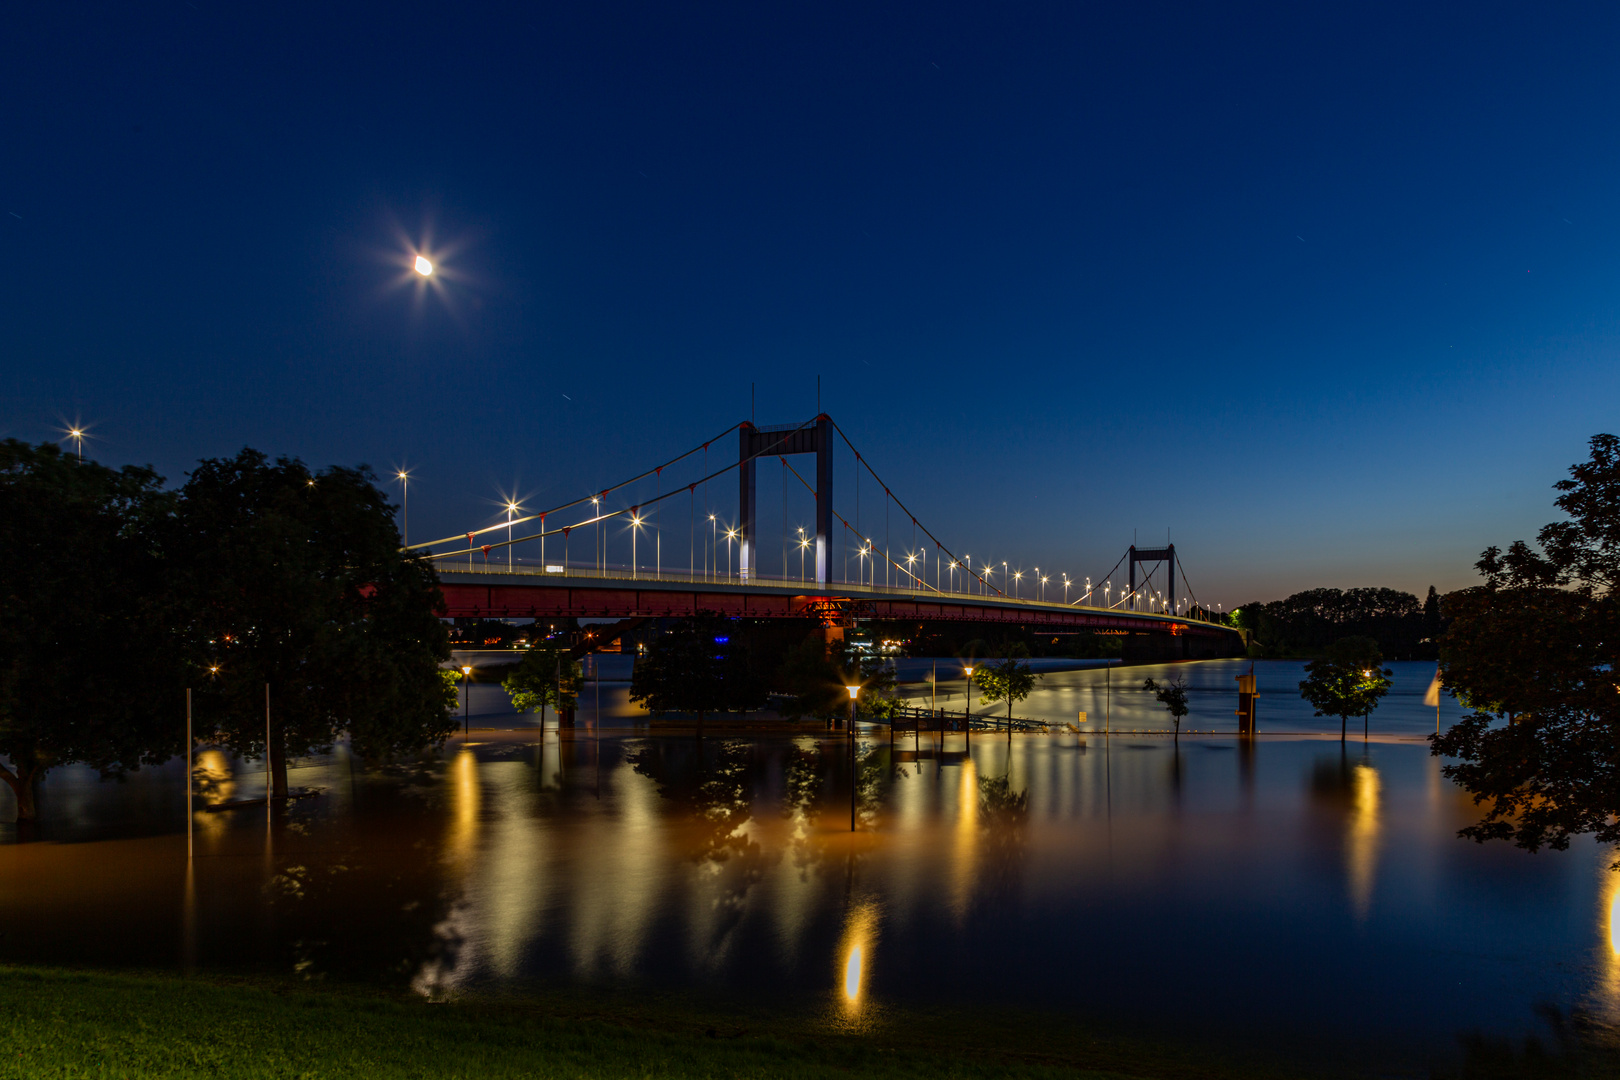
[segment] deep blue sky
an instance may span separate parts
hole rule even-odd
[[[924,4],[378,5],[372,9],[179,2],[99,7],[60,3],[9,10],[0,50],[0,434],[43,440],[73,417],[91,423],[103,461],[151,463],[177,481],[192,461],[249,445],[311,461],[413,466],[412,537],[493,521],[497,492],[518,489],[533,507],[603,485],[748,417],[751,381],[760,424],[809,418],[819,374],[824,404],[917,511],[960,551],[1085,575],[1107,570],[1134,534],[1157,543],[1170,528],[1201,598],[1231,604],[1317,585],[1464,586],[1480,548],[1527,535],[1555,516],[1550,486],[1615,419],[1620,229],[1620,10],[1611,4]],[[439,287],[422,293],[404,269],[420,247],[440,260]]]

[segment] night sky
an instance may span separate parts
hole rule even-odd
[[[92,426],[88,452],[109,463],[149,463],[177,483],[194,460],[251,446],[311,462],[412,467],[411,538],[423,540],[494,521],[507,491],[537,509],[610,484],[750,417],[767,425],[809,419],[821,403],[940,537],[979,558],[1097,576],[1133,541],[1175,540],[1200,598],[1230,605],[1321,585],[1461,588],[1481,547],[1527,536],[1555,516],[1552,487],[1597,431],[1616,430],[1616,291],[1620,284],[1620,8],[1612,4],[757,4],[253,6],[184,1],[93,7],[60,2],[8,8],[0,57],[0,434],[42,441],[76,418]],[[763,522],[780,527],[780,468],[762,471]],[[418,251],[441,267],[428,288],[408,270]],[[793,496],[788,525],[808,524],[807,500]],[[854,479],[840,462],[840,507]]]

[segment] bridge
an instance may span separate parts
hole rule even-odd
[[[1215,618],[1193,595],[1174,545],[1151,549],[1130,547],[1097,583],[1015,566],[956,554],[895,495],[830,417],[824,414],[802,424],[762,428],[746,422],[636,477],[534,514],[509,503],[506,520],[445,538],[406,546],[434,561],[449,617],[640,619],[716,614],[729,617],[815,619],[834,637],[861,620],[902,623],[961,622],[1012,625],[1039,631],[1124,635],[1127,659],[1176,659],[1242,655],[1240,633]],[[779,462],[783,473],[781,561],[773,574],[762,565],[770,536],[759,529],[758,473],[761,463]],[[835,452],[841,445],[856,465],[851,506],[841,513],[832,499]],[[785,525],[791,489],[813,504],[813,532]],[[707,460],[715,442],[736,433],[737,459],[712,469]],[[735,472],[737,501],[712,499],[711,484]],[[787,459],[803,453],[816,455],[813,485]],[[877,491],[863,508],[860,485],[863,474]],[[588,540],[590,560],[574,557]],[[1128,564],[1125,578],[1115,587],[1114,574]],[[894,544],[897,514],[903,542]]]

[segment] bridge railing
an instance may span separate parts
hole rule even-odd
[[[621,582],[628,586],[646,583],[780,590],[789,593],[823,591],[813,579],[752,573],[745,577],[736,573],[619,567],[582,566],[551,560],[542,563],[515,560],[511,563],[474,558],[469,564],[465,556],[450,556],[432,560],[439,573],[470,573],[482,575],[548,579],[561,585],[580,580]],[[1215,620],[1193,615],[1115,606],[1109,607],[1021,597],[991,592],[950,590],[910,581],[893,585],[875,585],[837,581],[826,587],[843,595],[888,598],[903,596],[924,600],[990,602],[999,605],[1013,603],[1033,609],[1123,615],[1137,614],[1210,625],[1222,625]]]

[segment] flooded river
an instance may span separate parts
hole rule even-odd
[[[503,711],[484,686],[468,701],[472,736],[411,767],[367,771],[342,752],[298,763],[292,782],[319,792],[268,813],[261,807],[196,814],[197,858],[186,864],[182,768],[145,770],[119,785],[71,768],[51,775],[37,837],[0,830],[0,959],[25,962],[288,972],[314,978],[382,980],[432,993],[548,982],[652,987],[767,1001],[858,1019],[890,1005],[1018,1005],[1141,1031],[1170,1030],[1378,1059],[1445,1053],[1459,1030],[1528,1031],[1538,1003],[1585,1007],[1612,1019],[1620,1002],[1620,895],[1605,852],[1588,843],[1537,856],[1455,838],[1475,812],[1420,741],[1435,719],[1420,699],[1433,665],[1404,665],[1367,738],[1339,743],[1336,725],[1297,702],[1298,665],[1260,663],[1262,738],[1244,743],[1229,734],[1166,736],[1163,711],[1133,687],[1168,668],[1055,672],[1018,714],[1074,722],[1080,733],[907,735],[813,736],[684,737],[651,732],[615,682],[587,688],[579,726],[563,734]],[[1236,661],[1176,666],[1195,687],[1187,729],[1231,732]],[[210,801],[263,796],[261,765],[203,753],[197,787]]]

